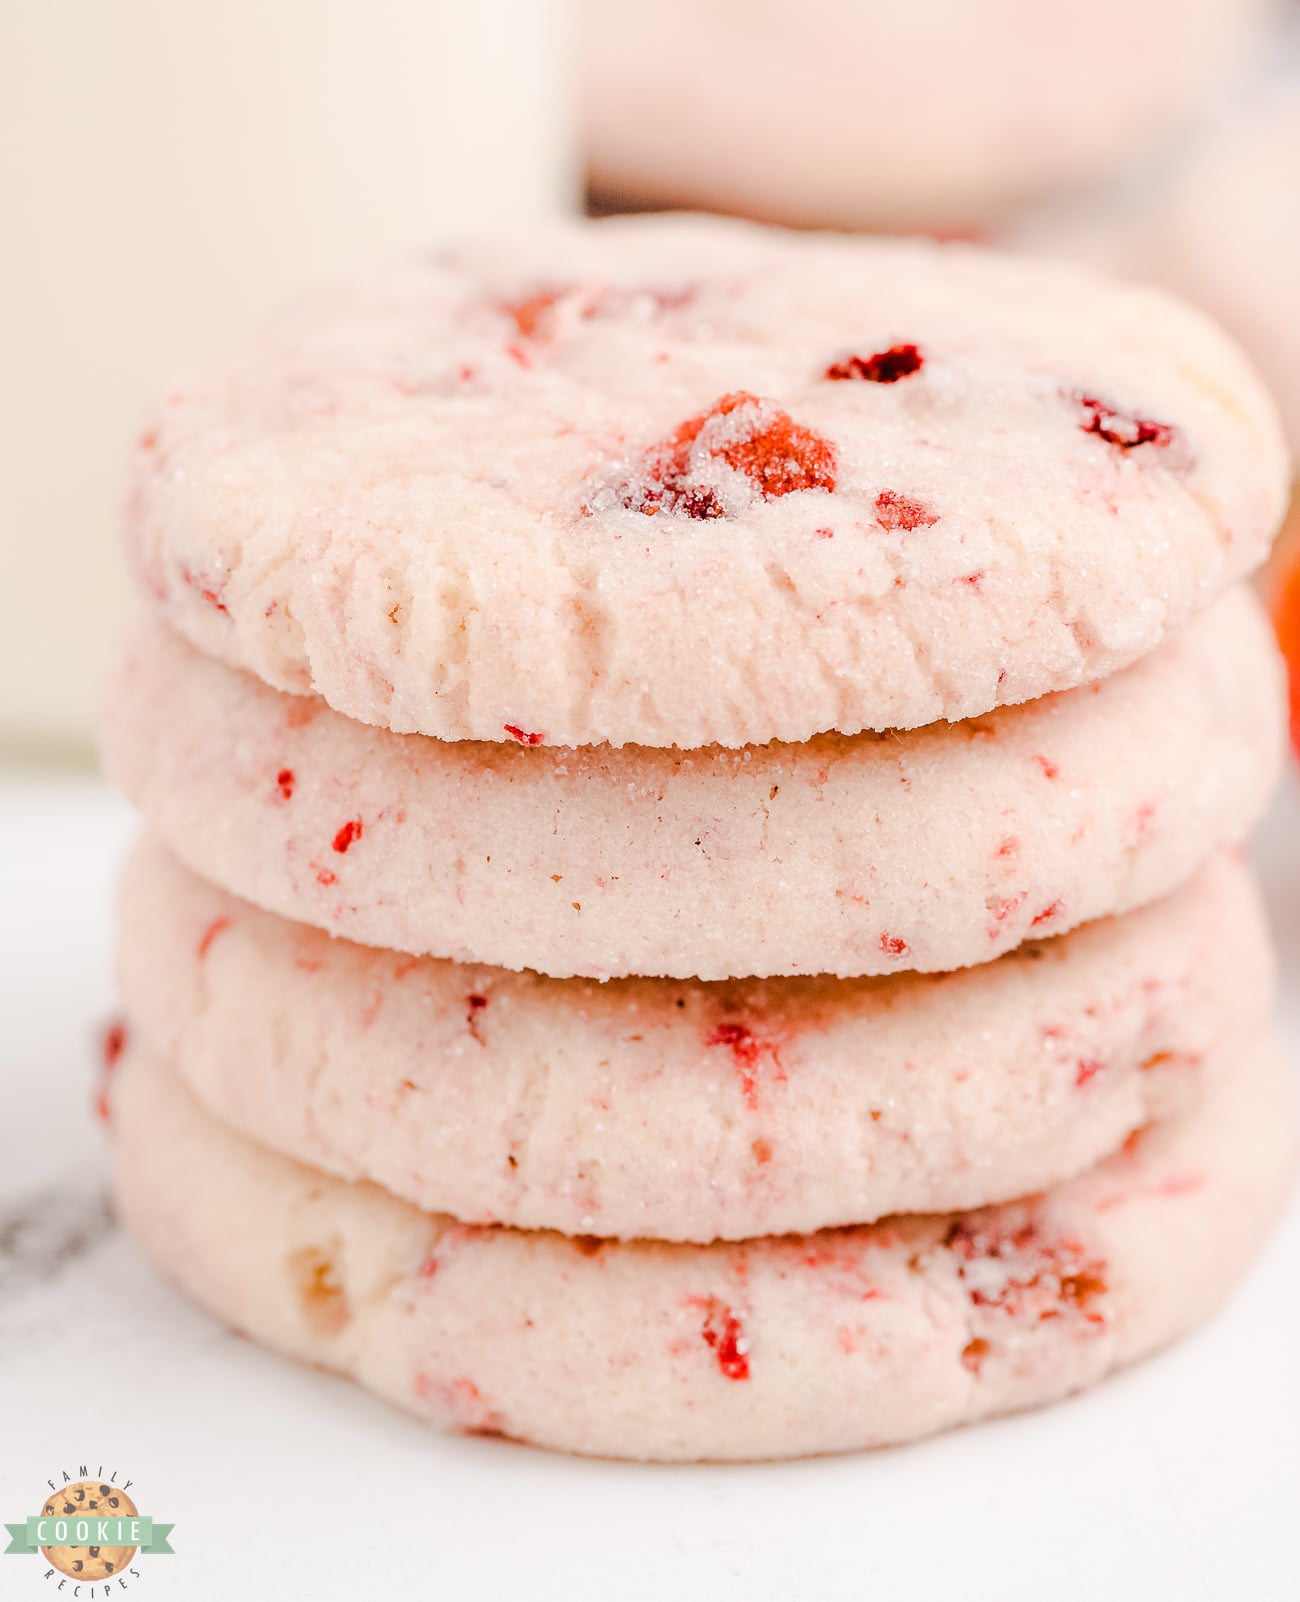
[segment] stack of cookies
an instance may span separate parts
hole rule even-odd
[[[873,1446],[1064,1395],[1165,1344],[1207,1315],[1242,1271],[1283,1203],[1294,1165],[1294,1089],[1269,1037],[1271,949],[1238,843],[1266,805],[1281,750],[1282,676],[1245,576],[1263,559],[1284,504],[1287,465],[1272,405],[1234,347],[1196,312],[1079,269],[927,244],[789,236],[739,224],[661,218],[562,226],[449,251],[329,292],[283,316],[245,355],[176,387],[138,444],[127,511],[128,548],[151,610],[114,676],[102,726],[107,767],[148,823],[123,887],[120,963],[129,1032],[109,1092],[119,1214],[147,1252],[200,1301],[271,1347],[349,1375],[438,1425],[607,1455],[670,1459],[766,1457]]]

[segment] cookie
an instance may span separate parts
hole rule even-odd
[[[78,1521],[138,1516],[138,1509],[128,1494],[113,1484],[99,1481],[82,1481],[68,1484],[52,1494],[42,1507],[40,1516],[53,1519],[66,1519],[75,1526]],[[108,1579],[125,1571],[138,1548],[132,1546],[107,1546],[85,1544],[41,1547],[42,1556],[59,1572],[78,1581],[91,1582]]]
[[[1198,608],[1261,562],[1284,509],[1287,469],[1273,404],[1234,346],[1201,315],[1152,290],[1124,286],[1080,268],[916,242],[800,236],[717,220],[651,218],[560,224],[449,249],[320,295],[271,325],[243,354],[174,388],[135,448],[125,534],[138,576],[168,620],[202,650],[290,692],[314,691],[347,716],[402,732],[526,745],[732,746],[960,719],[1102,678],[1158,646]]]
[[[347,1374],[439,1427],[491,1432],[570,1451],[647,1459],[768,1458],[877,1446],[1068,1395],[1166,1344],[1208,1316],[1241,1274],[1279,1212],[1292,1180],[1296,1145],[1295,1077],[1269,1044],[1235,1044],[1233,1072],[1190,1114],[1144,1131],[1098,1168],[1032,1199],[965,1214],[900,1216],[866,1228],[707,1246],[600,1242],[463,1224],[412,1208],[370,1185],[349,1186],[259,1147],[217,1123],[158,1062],[132,1046],[113,1087],[114,1184],[118,1217],[157,1264],[221,1318],[285,1354]]]
[[[810,0],[797,12],[724,0],[584,0],[581,15],[584,139],[594,189],[606,204],[680,204],[806,225],[895,230],[977,227],[1027,199],[1100,180],[1131,161],[1133,150],[1189,117],[1204,95],[1229,76],[1272,8],[1265,0],[1199,0],[1189,7],[1158,0],[1103,0],[1085,7],[1020,0],[973,6],[960,0],[929,0],[921,7],[879,0]]]
[[[556,980],[368,950],[268,915],[205,884],[154,845],[138,846],[122,886],[118,975],[131,1023],[215,1116],[265,1145],[344,1178],[371,1180],[418,1206],[466,1220],[593,1235],[708,1241],[872,1221],[892,1212],[947,1210],[1009,1199],[1060,1181],[1112,1153],[1135,1128],[1189,1106],[1233,1057],[1227,1045],[1255,1028],[1269,1007],[1274,965],[1261,909],[1246,869],[1232,856],[1213,861],[1191,884],[1153,907],[1022,948],[982,968],[948,976],[721,983]]]
[[[137,635],[106,696],[100,732],[108,774],[143,811],[150,828],[198,873],[266,908],[370,945],[562,975],[872,974],[983,963],[1022,942],[1147,902],[1184,881],[1215,846],[1239,839],[1261,813],[1278,772],[1284,715],[1281,665],[1259,606],[1244,591],[1226,596],[1157,653],[1103,683],[965,723],[885,736],[823,737],[805,745],[694,752],[525,749],[394,736],[337,716],[319,701],[284,696],[195,652],[159,626]]]

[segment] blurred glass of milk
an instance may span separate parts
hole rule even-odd
[[[0,326],[3,330],[0,427],[0,752],[87,753],[97,677],[130,608],[115,530],[125,451],[145,407],[172,369],[220,350],[295,286],[457,230],[572,208],[578,195],[566,0],[179,0],[17,0],[0,23]]]

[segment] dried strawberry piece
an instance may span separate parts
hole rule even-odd
[[[977,1376],[981,1371],[983,1363],[991,1349],[990,1342],[982,1338],[975,1338],[967,1342],[961,1353],[961,1361],[963,1366]]]
[[[121,1020],[114,1020],[104,1029],[101,1039],[101,1068],[95,1103],[95,1109],[100,1120],[106,1123],[110,1120],[109,1082],[117,1067],[128,1042],[126,1024]]]
[[[1165,448],[1173,443],[1177,432],[1172,425],[1149,419],[1144,419],[1115,407],[1097,397],[1081,394],[1075,397],[1085,416],[1078,426],[1087,434],[1094,434],[1115,447],[1125,450],[1148,444]]]
[[[764,1047],[748,1025],[736,1022],[726,1022],[718,1025],[706,1039],[705,1044],[709,1047],[721,1046],[730,1049],[738,1061],[750,1065],[756,1063]]]
[[[531,339],[536,338],[542,329],[550,311],[569,291],[561,289],[552,289],[538,292],[522,300],[504,305],[502,309],[514,322],[521,336]]]
[[[224,585],[216,582],[209,581],[196,574],[187,567],[183,567],[180,574],[183,584],[197,594],[200,600],[220,614],[230,617],[229,609],[224,600]]]
[[[910,531],[934,525],[939,518],[924,501],[887,489],[881,491],[876,498],[877,522],[880,527],[889,531],[901,530]]]
[[[717,1297],[709,1297],[705,1304],[706,1317],[701,1333],[706,1344],[714,1351],[719,1369],[726,1378],[733,1381],[746,1381],[750,1379],[749,1344],[740,1321],[732,1310]]]
[[[891,384],[920,371],[925,361],[917,345],[909,343],[896,345],[865,358],[855,355],[851,355],[828,366],[823,376],[830,381],[865,381],[874,383]]]
[[[828,442],[778,409],[766,410],[756,398],[742,394],[725,398],[714,410],[713,417],[741,414],[742,426],[709,450],[712,454],[746,475],[766,499],[778,498],[800,490],[835,488],[835,454]]]
[[[124,1021],[117,1019],[104,1028],[101,1050],[104,1069],[109,1072],[115,1068],[125,1049],[127,1042],[127,1031]]]
[[[836,456],[831,444],[772,403],[744,391],[721,397],[709,410],[681,424],[669,439],[646,452],[638,473],[618,489],[620,504],[649,515],[662,511],[699,519],[726,515],[717,487],[703,479],[709,463],[714,460],[744,476],[762,499],[771,500],[802,490],[835,490]]]
[[[994,1309],[1026,1322],[1041,1322],[1071,1315],[1092,1326],[1105,1323],[1105,1314],[1094,1305],[1108,1293],[1104,1261],[1089,1256],[1080,1242],[1045,1237],[1033,1215],[1025,1215],[1017,1222],[974,1214],[957,1219],[948,1229],[942,1244],[959,1262],[958,1274],[974,1307]]]
[[[466,996],[466,1020],[469,1032],[474,1039],[481,1045],[485,1044],[480,1027],[480,1020],[489,1004],[489,997],[478,993],[472,993]],[[512,1167],[516,1166],[516,1160],[512,1155],[509,1162]]]
[[[363,836],[363,821],[359,818],[349,820],[342,825],[336,833],[332,842],[332,848],[336,853],[345,854],[353,843]]]
[[[775,1078],[784,1082],[785,1077],[777,1043],[758,1034],[749,1026],[741,1022],[727,1021],[719,1024],[704,1040],[705,1047],[724,1048],[730,1052],[737,1070],[744,1099],[750,1108],[756,1110],[759,1103],[759,1065],[764,1056],[770,1058]]]

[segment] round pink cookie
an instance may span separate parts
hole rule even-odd
[[[585,141],[594,184],[610,201],[690,204],[807,225],[908,229],[977,225],[1025,199],[1100,179],[1131,160],[1133,150],[1187,118],[1201,98],[1229,75],[1275,6],[1263,0],[1094,0],[1085,6],[1060,0],[947,0],[805,0],[797,9],[732,0],[584,0],[581,12]]]
[[[1155,291],[1124,286],[1077,267],[920,243],[790,235],[717,220],[654,218],[553,226],[449,249],[322,295],[270,326],[247,352],[174,388],[138,441],[125,529],[140,578],[171,622],[206,653],[392,730],[529,745],[733,746],[966,717],[1103,677],[1154,648],[1206,601],[1261,562],[1285,506],[1286,460],[1272,403],[1235,348],[1204,317]]]
[[[1215,860],[1188,886],[1152,907],[1022,948],[985,967],[947,976],[720,983],[556,980],[368,950],[258,911],[199,880],[155,846],[139,847],[124,881],[118,963],[125,1008],[136,1029],[217,1117],[265,1145],[347,1179],[370,1179],[419,1206],[473,1222],[556,1229],[572,1234],[708,1241],[872,1221],[891,1212],[944,1210],[1002,1201],[1065,1179],[1114,1151],[1136,1127],[1190,1105],[1269,1008],[1274,965],[1261,909],[1245,868],[1231,856]]]
[[[439,1427],[495,1433],[578,1452],[653,1459],[770,1458],[875,1446],[1068,1395],[1174,1339],[1207,1316],[1241,1274],[1281,1207],[1293,1177],[1296,1137],[1294,1076],[1269,1045],[1234,1046],[1235,1070],[1191,1114],[1145,1131],[1098,1168],[1030,1200],[965,1214],[901,1216],[867,1228],[703,1246],[595,1241],[463,1224],[418,1210],[369,1185],[346,1185],[226,1131],[144,1050],[131,1050],[115,1078],[112,1106],[117,1214],[146,1251],[193,1296],[238,1328],[286,1354],[345,1373]]]
[[[680,753],[639,748],[557,751],[395,736],[338,716],[318,701],[284,696],[199,654],[158,625],[135,637],[105,699],[101,742],[109,775],[142,809],[152,831],[195,871],[258,905],[366,944],[563,975],[873,974],[981,964],[1022,942],[1150,901],[1185,880],[1216,846],[1239,839],[1261,813],[1277,775],[1284,722],[1282,673],[1267,624],[1250,595],[1232,592],[1155,654],[1103,683],[965,723],[891,735],[825,736],[803,745]]]

